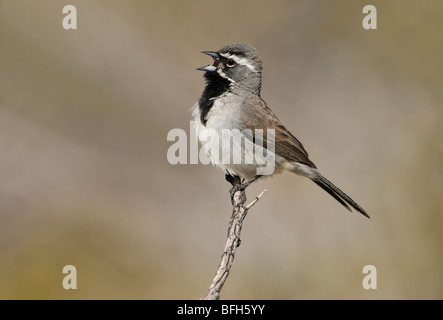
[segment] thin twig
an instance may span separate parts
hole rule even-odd
[[[206,295],[201,298],[201,300],[218,300],[220,297],[220,292],[228,276],[231,269],[236,251],[241,241],[240,237],[243,223],[248,211],[263,195],[267,191],[265,190],[249,204],[245,206],[246,198],[244,189],[239,191],[235,192],[231,199],[233,207],[233,211],[229,225],[227,241],[221,259],[218,269]],[[238,177],[233,177],[231,182],[233,186],[242,184]]]
[[[256,197],[255,198],[251,203],[245,206],[246,209],[249,209],[258,202],[258,201],[264,194],[267,190],[266,188],[265,190],[264,190]]]

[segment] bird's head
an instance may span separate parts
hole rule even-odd
[[[261,58],[257,50],[251,45],[243,43],[233,43],[225,46],[217,51],[203,51],[201,52],[212,57],[214,61],[213,64],[197,69],[200,70],[205,71],[205,77],[208,82],[221,80],[221,78],[229,82],[230,91],[242,90],[259,95],[261,87],[261,81],[262,65]]]

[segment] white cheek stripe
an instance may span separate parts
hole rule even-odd
[[[227,76],[222,70],[223,69],[217,69],[217,73],[222,77],[228,80],[232,83],[235,83],[235,81]]]
[[[248,59],[244,58],[241,58],[235,55],[232,55],[228,53],[220,53],[220,55],[228,59],[230,59],[234,60],[237,64],[244,65],[254,72],[257,72],[256,68],[250,63]]]

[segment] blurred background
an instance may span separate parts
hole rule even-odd
[[[194,70],[212,62],[200,50],[216,50],[231,42],[250,42],[260,50],[264,64],[262,96],[285,124],[302,142],[321,172],[360,204],[371,216],[370,220],[357,213],[349,213],[329,195],[308,180],[288,173],[260,182],[246,190],[250,200],[266,188],[265,196],[251,209],[243,227],[242,240],[231,273],[222,291],[221,299],[443,299],[443,105],[443,5],[441,1],[371,1],[378,13],[378,30],[364,30],[362,9],[369,2],[352,0],[328,1],[213,1],[5,0],[1,2],[0,145],[0,299],[197,299],[207,292],[224,247],[231,208],[227,183],[222,172],[205,165],[169,165],[165,154],[173,143],[166,140],[169,130],[180,127],[189,133],[190,110],[204,88],[203,73]],[[68,4],[77,6],[78,30],[64,30],[62,8]],[[63,265],[77,266],[78,290],[63,290]],[[377,266],[377,290],[364,290],[362,268],[369,264]]]

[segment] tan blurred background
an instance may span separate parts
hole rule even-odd
[[[248,188],[250,200],[266,187],[269,191],[250,212],[244,224],[241,246],[221,296],[225,299],[443,299],[443,125],[443,5],[441,1],[370,1],[378,9],[378,31],[362,29],[362,8],[368,1],[209,1],[5,0],[1,2],[0,145],[0,299],[198,299],[206,292],[220,260],[231,210],[228,188],[222,173],[207,165],[170,165],[165,157],[168,149],[167,132],[175,127],[189,131],[190,109],[200,95],[205,82],[196,68],[211,62],[200,50],[215,50],[227,43],[239,41],[252,43],[260,50],[264,64],[263,98],[304,145],[320,170],[368,211],[372,219],[347,211],[314,183],[287,173]],[[62,288],[62,267],[71,264],[78,268],[78,289],[67,291]],[[78,29],[69,31],[62,29],[62,7],[69,4],[77,7]],[[378,267],[378,290],[362,289],[363,267],[369,263]]]

